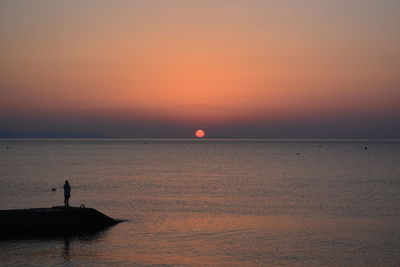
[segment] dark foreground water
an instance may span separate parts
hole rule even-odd
[[[103,232],[72,236],[38,237],[26,239],[0,240],[0,265],[5,266],[160,266],[396,266],[400,266],[400,142],[334,141],[276,141],[150,140],[4,140],[0,141],[0,209],[47,207],[63,204],[62,184],[67,178],[72,186],[71,202],[75,207],[83,203],[115,218],[129,220]],[[56,193],[50,190],[57,187]]]

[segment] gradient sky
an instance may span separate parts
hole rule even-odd
[[[199,1],[179,0],[107,1],[30,1],[2,0],[0,6],[0,128],[21,131],[52,129],[71,131],[94,131],[118,137],[192,137],[196,128],[204,128],[209,136],[221,136],[251,138],[400,138],[400,1],[340,0],[278,1],[256,0],[205,0]]]

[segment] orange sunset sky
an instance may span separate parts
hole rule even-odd
[[[48,129],[67,131],[91,131],[117,137],[192,137],[195,129],[204,128],[209,136],[224,136],[238,138],[400,138],[400,1],[340,0],[279,1],[255,0],[232,1],[214,0],[193,1],[187,0],[99,1],[13,1],[0,1],[0,129],[19,131],[34,131]]]

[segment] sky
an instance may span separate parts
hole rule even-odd
[[[204,129],[208,137],[252,138],[400,138],[400,1],[390,0],[291,0],[204,0],[200,1],[178,0],[106,1],[99,0],[77,1],[37,1],[1,0],[0,5],[0,128],[18,131],[31,131],[47,129],[70,131],[92,131],[115,137],[132,138],[192,138],[196,129]]]

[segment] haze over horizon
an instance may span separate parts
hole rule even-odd
[[[0,1],[0,129],[19,131],[34,131],[46,129],[83,132],[90,131],[117,137],[148,138],[193,138],[195,129],[205,129],[207,136],[224,136],[234,138],[400,138],[400,2],[391,0],[379,1],[366,0],[334,1],[262,1],[258,0],[208,1],[151,0],[140,1]]]

